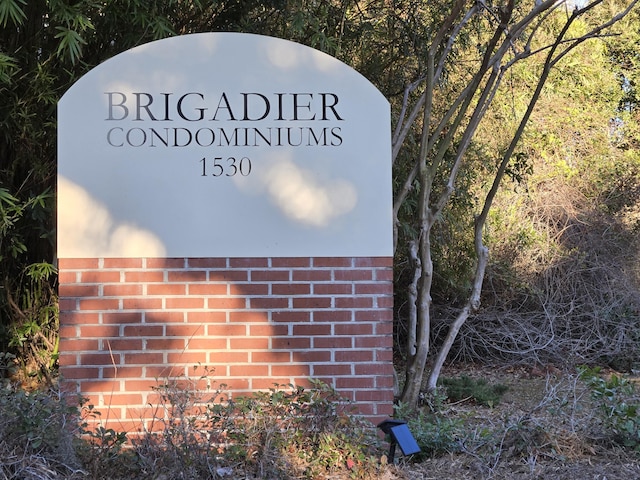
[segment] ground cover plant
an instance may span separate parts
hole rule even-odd
[[[129,435],[109,429],[88,429],[89,423],[100,416],[89,404],[80,405],[53,388],[29,393],[6,382],[0,392],[0,479],[240,479],[407,479],[447,478],[466,479],[544,479],[603,478],[618,480],[640,477],[638,399],[633,378],[594,367],[564,372],[554,369],[512,367],[490,368],[474,365],[459,365],[446,368],[445,377],[473,385],[509,387],[495,404],[479,402],[468,396],[455,401],[444,388],[424,398],[418,411],[398,403],[395,416],[405,419],[423,452],[407,458],[396,452],[396,465],[388,465],[387,446],[373,427],[357,417],[333,389],[319,382],[306,389],[277,384],[269,391],[228,400],[223,387],[208,382],[209,372],[199,376],[158,380],[154,423],[141,435]]]

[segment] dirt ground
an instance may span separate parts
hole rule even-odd
[[[616,445],[604,430],[588,390],[574,373],[560,371],[554,368],[493,368],[470,366],[450,368],[442,374],[450,378],[464,375],[474,378],[482,378],[493,384],[500,383],[509,387],[499,404],[492,408],[473,404],[471,400],[445,405],[443,414],[446,418],[459,421],[463,428],[458,435],[456,451],[417,462],[400,457],[395,473],[399,479],[414,480],[518,479],[555,480],[627,480],[640,479],[640,454]]]

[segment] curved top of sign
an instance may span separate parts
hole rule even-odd
[[[390,122],[389,104],[380,92],[358,72],[332,57],[308,47],[278,38],[236,33],[203,33],[163,39],[123,52],[91,70],[65,93],[58,106],[58,254],[59,258],[152,257],[247,257],[392,256],[392,208]]]

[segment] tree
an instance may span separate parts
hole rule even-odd
[[[406,380],[401,398],[409,407],[417,404],[428,357],[430,353],[431,297],[434,274],[434,262],[432,254],[432,234],[434,227],[454,194],[461,171],[468,166],[468,151],[480,123],[497,94],[505,73],[516,64],[534,55],[542,55],[544,59],[536,77],[528,105],[506,150],[495,158],[491,184],[475,218],[473,229],[475,257],[475,270],[468,298],[461,307],[434,359],[427,386],[428,390],[434,390],[442,367],[461,327],[473,312],[478,309],[489,251],[483,241],[483,230],[493,201],[551,70],[570,52],[585,41],[602,35],[633,8],[635,0],[626,5],[616,14],[588,28],[585,33],[574,37],[570,33],[570,26],[584,18],[587,26],[593,11],[604,3],[597,0],[582,7],[569,8],[568,2],[549,0],[530,6],[509,1],[502,5],[456,0],[430,40],[426,53],[426,70],[423,77],[407,87],[402,108],[393,138],[393,159],[398,159],[400,150],[413,128],[419,127],[418,153],[409,162],[406,175],[394,200],[397,245],[400,209],[410,194],[416,189],[417,200],[416,217],[417,237],[410,242],[408,251],[414,274],[410,285]],[[477,44],[477,55],[464,57],[466,74],[452,86],[452,72],[456,70],[455,62],[461,59],[455,48],[463,39]],[[556,32],[549,44],[540,43],[541,31]],[[422,92],[411,101],[412,95],[419,87]],[[445,93],[447,100],[441,101],[439,97]]]

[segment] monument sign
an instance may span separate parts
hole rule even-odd
[[[159,377],[186,375],[194,364],[212,365],[220,381],[239,393],[269,387],[274,383],[304,383],[311,376],[333,384],[373,419],[392,413],[392,210],[389,104],[378,90],[356,71],[322,52],[282,39],[238,33],[208,33],[182,36],[149,43],[116,56],[88,72],[61,99],[58,110],[58,254],[60,271],[61,371],[72,389],[90,398],[105,417],[137,430],[145,420],[145,409],[153,400],[152,387]]]

